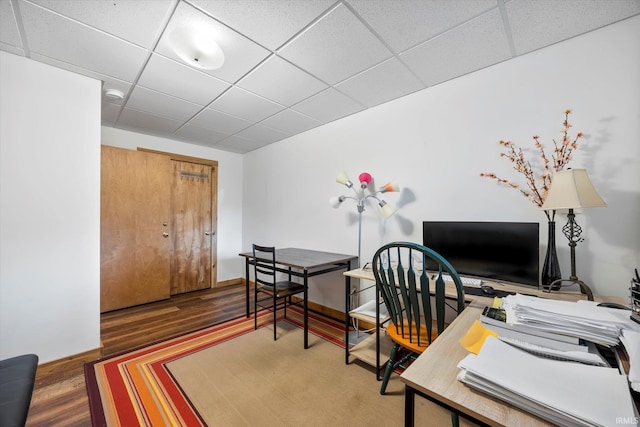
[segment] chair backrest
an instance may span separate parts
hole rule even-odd
[[[256,286],[260,285],[265,286],[274,287],[276,282],[276,275],[275,264],[276,260],[275,253],[275,247],[260,246],[253,243],[254,276]]]
[[[398,330],[409,331],[411,341],[414,337],[419,340],[421,327],[426,329],[429,345],[435,337],[445,329],[445,282],[442,276],[446,274],[452,277],[457,294],[454,310],[458,316],[464,308],[464,289],[458,273],[446,259],[430,248],[412,242],[394,242],[385,245],[376,251],[372,261],[372,265],[377,287],[387,308],[391,320]],[[433,321],[434,317],[436,321],[437,334],[433,334]],[[433,273],[426,270],[431,268],[434,263]]]

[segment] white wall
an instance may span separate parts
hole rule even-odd
[[[422,241],[421,222],[425,220],[537,221],[541,222],[541,265],[547,238],[545,214],[517,192],[478,175],[490,171],[517,181],[520,177],[500,155],[499,140],[510,139],[524,147],[533,148],[531,136],[539,135],[549,151],[553,139],[560,140],[565,108],[572,108],[572,135],[581,130],[586,136],[569,167],[586,167],[595,186],[609,206],[587,210],[576,218],[584,230],[585,241],[577,246],[577,273],[595,292],[628,297],[629,280],[635,267],[640,266],[640,16],[422,91],[307,132],[245,155],[243,249],[249,250],[252,242],[284,246],[298,246],[343,253],[357,254],[357,220],[355,204],[347,200],[337,211],[329,208],[328,198],[349,192],[335,182],[335,175],[344,169],[354,182],[361,171],[371,172],[377,185],[396,179],[405,192],[385,195],[385,200],[400,207],[399,213],[385,222],[375,204],[366,209],[363,230],[363,262],[369,260],[379,245],[396,240]],[[324,283],[320,278],[310,291],[311,299],[339,309],[343,305],[341,276],[337,274]],[[570,276],[569,249],[565,238],[559,230],[566,221],[566,216],[558,216],[557,244],[563,275]]]
[[[406,189],[401,193],[384,196],[402,210],[388,221],[383,221],[376,206],[367,207],[364,220],[363,257],[366,261],[383,242],[398,240],[421,241],[421,220],[479,220],[540,221],[545,242],[545,216],[516,192],[479,177],[480,172],[493,171],[515,179],[519,177],[499,155],[498,140],[507,138],[528,146],[534,133],[546,144],[559,137],[564,109],[573,108],[572,124],[588,136],[570,166],[587,168],[595,185],[610,207],[587,210],[577,218],[586,231],[577,251],[578,275],[600,293],[626,296],[632,268],[640,266],[640,81],[640,16],[437,86],[313,130],[243,156],[109,128],[100,128],[100,82],[0,51],[0,358],[35,351],[44,363],[99,347],[99,187],[100,143],[129,148],[143,147],[218,160],[219,166],[218,279],[223,280],[244,276],[244,269],[237,253],[249,249],[252,242],[272,243],[278,246],[300,246],[345,253],[357,253],[357,215],[352,203],[333,211],[328,205],[329,196],[348,193],[333,180],[342,169],[355,179],[362,170],[372,173],[378,185],[395,178]],[[343,304],[341,275],[337,272],[326,280],[312,280],[311,299],[340,309]],[[568,248],[558,232],[558,248],[565,277],[569,271]]]
[[[99,306],[99,272],[100,106],[101,86],[99,81],[64,71],[0,51],[0,346],[0,359],[24,353],[37,353],[41,363],[99,348],[100,343]]]
[[[135,150],[139,147],[212,160],[218,161],[218,221],[217,228],[218,232],[217,241],[217,281],[223,281],[244,276],[240,272],[244,266],[238,255],[242,250],[241,242],[242,230],[242,176],[243,166],[242,155],[197,145],[190,144],[158,137],[150,136],[108,127],[102,127],[102,144]]]

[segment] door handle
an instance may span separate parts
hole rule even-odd
[[[162,235],[165,239],[166,238],[169,236],[169,233],[167,232],[163,232]]]
[[[205,235],[208,236],[211,234],[209,231],[205,231]]]

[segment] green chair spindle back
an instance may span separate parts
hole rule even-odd
[[[454,309],[456,315],[460,314],[464,308],[464,289],[459,276],[454,267],[442,256],[431,249],[419,244],[410,242],[393,242],[383,246],[376,251],[372,261],[372,266],[377,288],[387,308],[392,324],[387,328],[395,328],[395,335],[402,337],[398,341],[408,341],[408,343],[395,342],[390,363],[395,364],[395,356],[399,347],[403,346],[414,353],[422,352],[445,328],[445,307],[448,305]],[[448,295],[456,302],[447,302],[444,274],[449,275],[452,279],[456,295]],[[388,365],[381,391],[383,395],[391,370]]]

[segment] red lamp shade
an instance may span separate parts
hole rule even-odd
[[[372,181],[372,177],[369,173],[365,172],[364,172],[359,175],[359,180],[361,184],[367,185]]]

